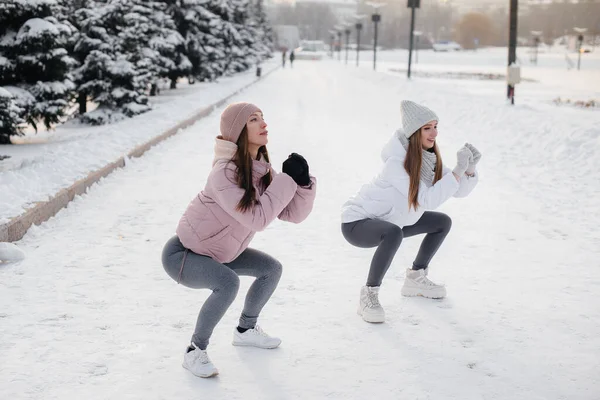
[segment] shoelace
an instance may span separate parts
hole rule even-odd
[[[205,363],[210,363],[210,360],[207,353],[204,351],[202,352],[200,352],[200,356],[198,357],[200,361],[204,364]]]
[[[255,325],[254,330],[258,335],[266,337],[268,337],[270,336],[259,327],[261,326]]]
[[[417,278],[414,280],[416,281],[427,286],[441,286],[436,284],[435,283],[428,279],[428,278],[424,273]]]
[[[192,346],[196,349],[193,351],[193,355],[195,359],[200,361],[203,364],[209,363],[211,362],[206,351],[203,351],[194,345]]]
[[[378,298],[378,296],[376,292],[373,292],[367,291],[367,302],[370,308],[371,307],[379,307],[380,305]]]

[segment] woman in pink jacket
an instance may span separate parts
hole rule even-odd
[[[213,167],[208,177],[205,188],[192,200],[179,222],[175,236],[168,241],[162,253],[162,262],[167,273],[177,282],[194,289],[211,289],[212,293],[201,308],[194,333],[184,358],[183,367],[200,377],[210,377],[219,373],[208,357],[206,349],[213,330],[235,298],[240,284],[239,275],[256,277],[247,294],[238,327],[233,331],[233,345],[250,346],[269,349],[279,347],[281,340],[266,334],[257,324],[259,313],[272,295],[280,279],[283,266],[276,259],[262,252],[248,247],[255,233],[263,230],[276,218],[296,223],[302,222],[311,213],[316,191],[316,179],[309,175],[308,164],[302,156],[294,153],[283,163],[283,173],[277,174],[271,167],[267,150],[268,134],[261,110],[251,103],[235,103],[228,106],[221,116],[220,135],[216,139]]]

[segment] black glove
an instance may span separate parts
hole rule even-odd
[[[292,153],[283,163],[282,171],[292,177],[295,182],[300,186],[308,186],[311,182],[309,174],[309,167],[307,162],[304,157],[296,153]]]

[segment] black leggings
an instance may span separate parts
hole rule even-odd
[[[342,223],[342,232],[346,240],[352,245],[363,248],[377,247],[372,260],[366,286],[380,286],[385,275],[404,237],[409,237],[421,234],[426,234],[411,268],[416,270],[427,268],[430,262],[451,229],[452,221],[446,214],[428,211],[413,225],[401,228],[393,223],[375,219],[365,219],[348,223]]]

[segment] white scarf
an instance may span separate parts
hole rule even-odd
[[[421,167],[420,180],[428,187],[432,187],[435,175],[435,168],[437,160],[437,157],[435,153],[424,150],[422,153],[422,160]],[[408,137],[407,139],[402,130],[396,131],[396,135],[406,151],[408,152],[409,142]]]

